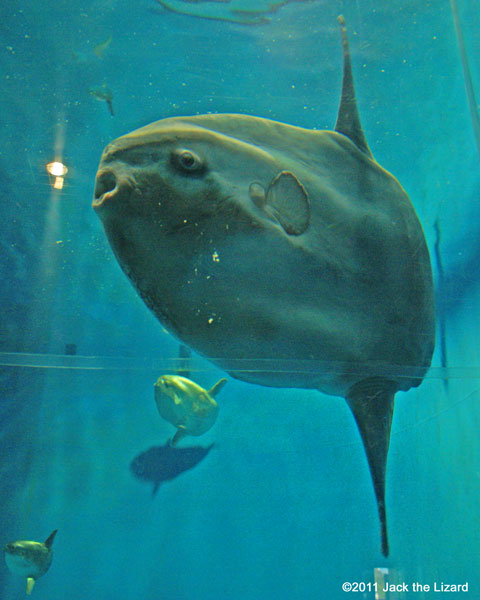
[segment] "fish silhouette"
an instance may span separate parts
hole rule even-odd
[[[178,447],[172,447],[168,441],[164,446],[154,446],[136,456],[130,463],[130,469],[132,473],[137,479],[153,483],[152,495],[155,496],[160,486],[163,482],[173,480],[181,474],[199,464],[208,454],[214,445],[214,443],[206,447],[197,446],[176,448]]]

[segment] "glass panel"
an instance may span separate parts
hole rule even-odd
[[[480,19],[477,3],[469,0],[370,2],[203,0],[49,2],[28,1],[1,6],[2,111],[0,276],[3,283],[0,325],[0,455],[1,529],[6,563],[0,569],[0,597],[9,600],[30,592],[39,598],[180,600],[341,599],[349,596],[370,599],[479,598],[478,517],[480,486],[479,232],[480,128],[478,119]],[[354,84],[350,79],[346,35],[349,41]]]

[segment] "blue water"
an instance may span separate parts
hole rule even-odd
[[[53,565],[34,587],[33,598],[55,600],[226,600],[338,600],[350,596],[341,590],[344,582],[374,582],[374,568],[388,568],[390,581],[409,584],[409,592],[390,593],[386,598],[480,598],[479,524],[480,476],[480,324],[480,170],[449,2],[414,0],[376,3],[372,0],[291,2],[269,15],[270,21],[258,26],[198,18],[165,10],[155,0],[64,2],[5,2],[0,9],[1,121],[0,170],[0,273],[2,285],[0,328],[0,544],[17,539],[43,540],[57,527]],[[118,136],[162,117],[220,112],[253,114],[308,128],[333,128],[341,86],[341,53],[336,16],[342,12],[348,22],[357,95],[364,129],[375,158],[402,182],[421,219],[433,261],[438,311],[444,321],[446,359],[438,343],[431,370],[420,387],[397,395],[388,466],[387,500],[391,554],[387,560],[380,553],[376,508],[364,452],[346,402],[314,391],[268,389],[231,379],[219,397],[220,413],[216,426],[193,443],[214,448],[197,466],[162,485],[153,497],[151,484],[134,477],[129,464],[139,454],[164,443],[174,430],[156,414],[152,384],[177,356],[178,344],[148,311],[118,267],[91,206],[96,169],[104,145]],[[458,0],[475,90],[480,90],[480,14],[476,1]],[[24,598],[25,582],[0,565],[0,599]],[[62,192],[53,191],[44,165],[59,156],[69,168]],[[196,356],[193,373],[202,386],[211,387],[224,373]],[[412,583],[443,583],[468,583],[468,593],[412,592]],[[88,91],[105,83],[113,94],[114,115]],[[436,220],[441,230],[442,279],[434,255]],[[65,344],[75,344],[78,357],[65,356]],[[93,50],[111,38],[100,59]],[[351,593],[354,598],[375,598],[373,592]]]

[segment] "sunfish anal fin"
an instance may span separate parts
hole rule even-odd
[[[346,396],[346,400],[354,416],[361,435],[367,458],[376,496],[381,529],[382,553],[387,558],[389,551],[385,498],[386,467],[394,405],[394,396],[398,388],[397,384],[392,381],[377,377],[372,377],[356,383],[349,391]]]
[[[341,28],[343,59],[343,77],[341,98],[335,127],[335,131],[344,135],[350,139],[361,151],[371,158],[374,158],[368,146],[362,127],[356,101],[349,46],[344,17],[341,15],[337,18]]]
[[[171,442],[171,446],[176,446],[178,442],[188,435],[183,427],[179,427],[176,432]]]
[[[26,594],[29,595],[30,595],[33,589],[35,583],[35,579],[31,577],[28,577],[27,579],[26,590]]]

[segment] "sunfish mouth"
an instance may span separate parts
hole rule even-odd
[[[108,170],[101,171],[97,174],[94,193],[93,207],[95,208],[100,206],[110,198],[115,195],[115,192],[118,186],[118,181],[116,175],[112,170],[108,169]]]
[[[128,196],[133,192],[137,195],[142,195],[133,177],[126,175],[120,175],[110,168],[100,170],[97,174],[92,205],[94,209],[101,209],[113,199],[119,199]]]

